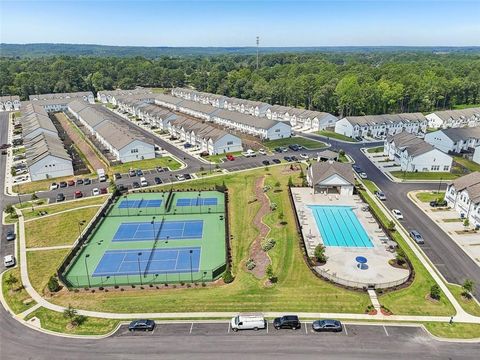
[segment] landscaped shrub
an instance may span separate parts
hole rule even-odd
[[[224,273],[223,275],[223,279],[224,283],[228,284],[229,283],[233,282],[234,278],[230,270],[231,269],[227,269]],[[202,286],[204,284],[203,282]]]
[[[47,286],[50,292],[54,292],[58,291],[60,287],[59,284],[58,280],[55,276],[51,276],[48,282]]]
[[[275,246],[276,242],[274,239],[269,239],[263,243],[262,246],[262,250],[266,252],[273,248]]]
[[[252,270],[254,269],[256,265],[254,260],[253,259],[249,259],[248,261],[247,259],[246,266],[247,270]]]
[[[327,257],[325,254],[325,246],[322,244],[318,244],[315,249],[314,251],[314,255],[318,262],[322,262],[322,263],[327,261]]]
[[[266,269],[266,275],[268,279],[269,279],[271,283],[275,283],[277,282],[277,278],[274,274],[272,265],[270,264],[269,264]]]
[[[432,299],[439,300],[441,295],[441,291],[439,286],[437,284],[433,284],[430,290],[430,296]]]

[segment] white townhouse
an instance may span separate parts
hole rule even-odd
[[[451,110],[439,111],[426,115],[426,117],[428,120],[428,126],[431,128],[446,128],[467,127],[471,127],[480,126],[480,108],[478,107],[476,108],[471,108],[455,110]]]
[[[384,153],[392,160],[401,165],[401,170],[411,172],[449,172],[451,169],[453,158],[445,153],[435,148],[430,144],[412,134],[407,132],[403,132],[387,138],[384,144]]]
[[[232,129],[268,140],[272,140],[291,137],[291,127],[290,123],[270,120],[265,117],[257,117],[226,110],[219,110],[213,114],[212,118],[214,122],[226,127]]]
[[[19,96],[1,96],[0,99],[0,112],[3,111],[17,111],[19,110],[21,106],[21,102]]]
[[[142,88],[140,87],[135,89],[129,90],[115,89],[117,90],[102,90],[97,92],[97,98],[99,102],[106,103],[113,103],[115,97],[129,97],[137,95],[144,95],[153,93],[152,89],[148,88]]]
[[[480,172],[474,172],[456,179],[448,185],[445,196],[448,206],[449,206],[457,211],[461,217],[468,219],[471,226],[480,227]]]
[[[266,117],[271,120],[282,121],[291,121],[289,120],[291,119],[287,118],[289,113],[290,114],[294,109],[294,108],[281,105],[272,105],[266,112]]]
[[[480,164],[480,145],[478,145],[475,149],[473,154],[472,161],[476,162],[476,163]]]
[[[30,175],[31,180],[34,181],[54,178],[74,175],[74,172],[71,159],[64,147],[62,142],[57,135],[53,135],[46,133],[41,133],[32,138],[25,143],[26,149],[26,160]]]
[[[290,121],[292,126],[302,128],[309,130],[319,131],[327,128],[334,127],[338,119],[333,115],[328,113],[309,110],[303,110],[294,108],[287,113],[287,118],[290,117]]]
[[[223,95],[213,94],[212,93],[200,92],[195,90],[183,88],[173,88],[171,92],[173,96],[200,103],[204,104],[208,104],[218,108],[224,108],[224,102],[226,101],[227,97]]]
[[[400,114],[369,115],[365,116],[349,116],[337,121],[335,125],[335,132],[352,138],[369,137],[384,139],[387,135],[393,135],[405,131],[410,133],[417,134],[426,132],[427,126],[427,120],[423,114],[419,113],[404,113]]]
[[[462,127],[464,128],[449,128],[431,132],[425,135],[425,141],[432,145],[436,148],[446,153],[452,152],[453,153],[459,153],[463,151],[473,151],[480,143],[480,127],[474,127],[468,128]]]
[[[335,194],[346,195],[353,195],[355,180],[354,174],[351,165],[330,160],[325,162],[314,162],[308,167],[306,176],[309,186],[313,188],[315,193]]]
[[[138,117],[143,121],[148,123],[152,126],[154,126],[162,130],[165,129],[167,124],[178,117],[175,113],[156,105],[152,104],[146,104],[145,106],[139,107],[138,112]]]
[[[68,100],[81,99],[91,104],[95,104],[95,99],[94,94],[90,91],[85,92],[60,93],[38,94],[29,96],[29,100],[32,101],[55,100]]]
[[[58,132],[56,128],[43,107],[31,104],[28,104],[24,109],[21,116],[20,121],[22,125],[22,136],[24,140],[29,140],[33,138],[42,133],[46,133],[58,137]]]
[[[87,106],[80,109],[71,103],[70,102],[69,110],[72,115],[79,120],[82,125],[91,133],[89,134],[96,135],[96,127],[102,123],[109,120],[111,118],[105,114],[101,113],[96,109],[90,106]]]

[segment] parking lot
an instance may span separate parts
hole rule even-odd
[[[236,332],[232,331],[229,321],[224,322],[194,322],[158,323],[152,332],[144,332],[140,331],[132,332],[128,332],[128,325],[122,325],[119,329],[113,336],[120,337],[145,336],[149,337],[182,336],[239,336],[278,336],[324,338],[336,337],[365,338],[377,339],[381,338],[388,342],[389,337],[397,338],[412,339],[421,336],[425,336],[426,332],[421,327],[403,326],[377,325],[343,324],[343,328],[342,332],[335,333],[321,332],[314,332],[311,327],[311,322],[302,322],[302,328],[297,330],[284,329],[276,330],[273,326],[270,320],[267,324],[267,328],[258,331],[250,330],[245,330]]]

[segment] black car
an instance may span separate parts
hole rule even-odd
[[[295,156],[293,156],[291,157],[292,161],[299,161],[299,159]]]
[[[263,162],[262,160],[262,164],[266,166],[270,165],[270,162],[268,160],[264,160]]]
[[[114,179],[117,180],[122,178],[121,174],[119,173],[115,173],[114,175]]]
[[[155,322],[152,320],[135,320],[130,323],[128,327],[129,331],[133,332],[134,331],[153,331],[155,327]]]
[[[84,180],[82,179],[77,179],[76,181],[76,185],[80,185],[84,184]]]
[[[14,231],[12,230],[8,230],[10,231],[7,231],[6,235],[6,239],[7,241],[11,241],[15,240],[16,236]]]
[[[352,165],[353,169],[357,172],[362,172],[361,168],[357,165]]]
[[[154,180],[156,184],[162,184],[162,180],[158,177],[155,177]]]
[[[164,172],[164,168],[160,167],[156,167],[156,171],[160,173],[163,172]]]
[[[143,176],[143,171],[141,169],[137,169],[136,171],[136,175],[139,176]]]
[[[186,173],[187,174],[183,174],[186,181],[187,180],[188,180],[192,178],[190,174]]]
[[[447,206],[447,201],[443,200],[439,201],[438,200],[434,200],[429,203],[431,207],[442,207]]]
[[[65,199],[65,197],[63,193],[58,193],[56,197],[56,201],[59,202],[64,201]]]
[[[63,181],[59,183],[59,187],[62,188],[68,187],[67,186],[67,182]]]
[[[135,188],[140,188],[140,184],[139,183],[135,181],[135,182],[132,183],[132,187]]]
[[[85,179],[84,180],[84,185],[90,185],[91,183],[91,179],[87,178]]]
[[[277,318],[274,318],[273,325],[275,329],[292,329],[296,330],[301,328],[301,324],[299,319],[298,316],[294,315],[288,315]]]
[[[296,144],[292,144],[288,146],[291,150],[296,151],[300,150],[298,145]]]
[[[285,156],[284,159],[285,161],[290,162],[292,161],[292,158],[289,156]]]
[[[119,192],[124,192],[128,190],[126,186],[122,184],[118,184],[116,187]]]
[[[272,159],[272,162],[276,164],[280,164],[281,162],[281,160],[279,159]]]
[[[277,147],[273,149],[278,153],[282,153],[283,151],[284,150],[280,147]]]
[[[317,332],[341,332],[342,330],[342,325],[340,321],[336,320],[331,320],[325,319],[327,320],[317,320],[312,323],[312,329]]]

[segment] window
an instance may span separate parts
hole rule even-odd
[[[131,153],[133,154],[134,153],[138,153],[138,149],[131,149]]]
[[[276,133],[280,132],[280,129],[276,129],[275,131]]]
[[[229,141],[228,140],[227,145],[233,145],[233,141]]]
[[[449,171],[450,166],[449,165],[445,165],[443,169],[445,171]]]
[[[432,171],[438,171],[440,168],[440,166],[438,165],[432,165],[431,168]]]

